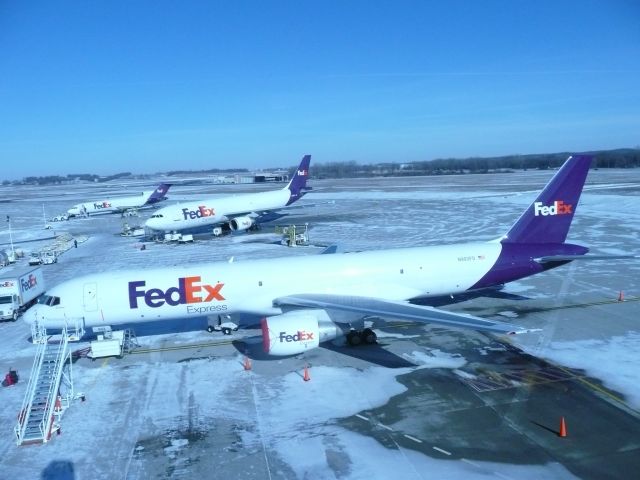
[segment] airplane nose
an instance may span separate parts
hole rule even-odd
[[[23,313],[22,317],[21,317],[23,321],[24,321],[28,324],[32,324],[36,321],[37,317],[38,319],[37,312],[39,308],[38,305],[35,305]]]
[[[150,218],[146,220],[145,224],[145,228],[147,228],[153,230],[159,230],[158,225],[157,219],[151,218]]]

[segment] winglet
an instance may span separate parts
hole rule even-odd
[[[529,329],[523,328],[518,329],[520,330],[516,330],[506,333],[509,335],[516,335],[528,333],[534,333],[542,331],[542,329],[535,328]]]
[[[333,244],[328,246],[319,253],[322,254],[333,254],[338,253],[339,247],[337,244]]]
[[[165,196],[172,184],[162,183],[152,192],[145,203],[146,205],[154,204],[161,201],[166,199]]]
[[[285,188],[290,191],[290,197],[287,205],[292,204],[304,195],[303,191],[306,187],[306,182],[308,177],[309,167],[311,159],[311,155],[305,155],[302,159],[300,164],[291,180]]]
[[[588,172],[593,157],[589,155],[576,155],[569,158],[552,178],[535,200],[519,218],[501,241],[505,243],[563,243],[566,239]]]

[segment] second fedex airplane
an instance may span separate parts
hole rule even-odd
[[[247,230],[254,226],[262,215],[289,206],[305,194],[306,184],[311,156],[305,155],[291,180],[286,187],[278,190],[225,197],[178,204],[165,207],[157,211],[146,221],[145,225],[148,229],[158,231],[188,231],[202,230],[207,227],[223,226],[232,231],[240,231]]]
[[[121,213],[129,210],[133,210],[148,207],[167,199],[166,194],[172,184],[161,183],[154,191],[147,191],[135,196],[117,197],[110,199],[99,200],[81,203],[74,206],[67,211],[69,216],[84,216],[111,213]]]
[[[60,328],[79,319],[85,327],[111,326],[119,324],[243,313],[262,315],[263,348],[272,355],[293,355],[316,347],[322,342],[345,336],[351,345],[376,342],[376,334],[364,326],[363,317],[391,318],[506,334],[527,332],[526,328],[426,306],[430,297],[456,294],[498,286],[558,267],[576,259],[584,258],[589,248],[565,242],[591,162],[591,156],[574,156],[569,158],[531,205],[527,208],[504,236],[496,241],[339,254],[290,257],[231,263],[223,262],[151,269],[104,272],[72,279],[50,289],[39,304],[26,312],[25,319],[48,328]]]

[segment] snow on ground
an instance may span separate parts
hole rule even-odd
[[[624,335],[601,339],[582,340],[569,342],[563,341],[553,341],[543,352],[544,357],[562,365],[585,370],[587,375],[601,380],[606,387],[625,393],[628,402],[632,408],[640,410],[640,371],[638,362],[640,358],[640,331],[632,331]]]
[[[407,335],[403,334],[393,333],[378,330],[376,331],[378,339],[386,338],[405,339],[409,339],[419,337],[419,335]]]
[[[455,479],[484,480],[490,478],[507,478],[527,480],[536,480],[544,478],[563,479],[577,479],[560,464],[550,464],[537,466],[523,465],[509,465],[490,462],[470,461],[466,460],[454,461],[434,459],[409,449],[401,448],[394,450],[382,446],[374,439],[341,428],[318,432],[318,436],[310,440],[308,450],[295,441],[288,442],[282,450],[285,454],[289,464],[294,466],[297,479],[332,479],[343,478],[347,480],[362,480],[400,478],[409,480],[440,479]],[[332,448],[352,452],[366,452],[366,455],[354,455],[350,458],[352,462],[348,472],[338,476],[329,465]],[[320,456],[316,454],[323,451],[327,453]]]
[[[412,362],[420,365],[420,368],[443,368],[456,369],[460,368],[466,364],[466,360],[458,354],[450,354],[443,352],[438,349],[431,349],[428,351],[415,351],[410,354],[406,354],[403,356]]]

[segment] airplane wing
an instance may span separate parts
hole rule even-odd
[[[264,221],[261,219],[265,218],[269,219],[271,215],[272,216],[278,216],[278,219],[289,214],[285,213],[277,213],[283,210],[288,212],[292,210],[307,208],[310,206],[314,206],[316,204],[304,204],[300,205],[296,205],[281,207],[271,209],[249,210],[225,212],[225,217],[229,218],[233,218],[241,216],[248,216]],[[270,219],[265,221],[271,221]]]
[[[445,311],[431,307],[411,304],[405,302],[391,301],[367,297],[324,294],[301,294],[277,298],[273,302],[274,306],[281,307],[292,307],[315,308],[354,312],[366,315],[394,318],[461,328],[505,334],[517,334],[538,331],[538,329],[528,329],[515,325],[483,319],[469,315]]]

